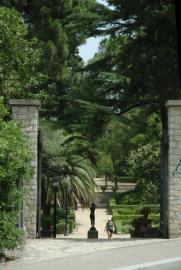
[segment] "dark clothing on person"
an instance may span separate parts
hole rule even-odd
[[[112,233],[113,233],[113,222],[112,221],[108,221],[106,225],[106,229],[107,233],[108,231]]]

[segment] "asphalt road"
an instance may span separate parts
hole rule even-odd
[[[85,254],[78,254],[71,256],[63,257],[59,259],[54,259],[52,260],[26,264],[14,264],[8,263],[4,266],[1,266],[0,269],[7,270],[70,270],[111,270],[122,267],[143,263],[155,261],[164,259],[180,257],[181,253],[181,239],[173,239],[171,240],[167,240],[154,243],[147,243],[142,245],[134,246],[130,246],[111,249],[110,250],[93,252]]]

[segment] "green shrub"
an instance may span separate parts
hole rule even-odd
[[[135,178],[128,176],[122,176],[118,177],[118,182],[122,182],[125,183],[123,182],[130,183],[135,183],[135,181],[136,183]]]
[[[71,209],[69,212],[68,217],[69,215],[69,219],[71,219],[75,221],[75,214],[74,210]]]
[[[115,215],[122,215],[120,214],[124,215],[122,214],[128,215],[128,214],[132,215],[133,214],[137,214],[137,210],[132,208],[127,207],[129,208],[124,207],[126,208],[122,208],[112,209],[112,214]]]
[[[112,212],[113,220],[115,224],[116,231],[119,233],[129,233],[129,231],[133,230],[132,224],[134,223],[134,220],[136,220],[142,217],[144,215],[139,212],[144,209],[149,209],[150,213],[149,215],[149,219],[151,219],[151,223],[153,228],[157,228],[159,227],[160,219],[160,215],[159,211],[160,209],[160,205],[152,205],[148,204],[146,205],[118,205],[112,209]]]
[[[57,207],[56,212],[57,219],[59,219],[64,218],[66,214],[65,210],[59,207]],[[50,215],[53,219],[54,213],[54,208],[51,208],[50,213]]]
[[[125,212],[127,208],[129,213],[132,209],[133,212],[137,212],[141,210],[142,208],[149,207],[151,211],[159,213],[160,211],[160,205],[158,204],[154,205],[156,204],[146,204],[134,205],[130,205],[118,204],[116,205],[111,208],[112,210],[114,209],[118,210],[123,211]]]
[[[160,214],[157,214],[151,213],[149,217],[152,221],[152,225],[157,225],[158,224],[159,226],[160,222]]]
[[[109,202],[109,206],[112,213],[114,224],[115,222],[115,227],[117,232],[120,233],[129,233],[129,231],[133,230],[132,223],[133,225],[134,220],[138,219],[142,217],[142,213],[139,212],[143,209],[149,209],[149,219],[151,219],[151,223],[153,228],[157,228],[159,227],[160,219],[160,205],[158,204],[149,204],[147,199],[147,195],[142,192],[143,191],[137,190],[132,190],[134,191],[130,191],[123,193],[117,193],[115,197],[114,198],[110,198]]]
[[[114,220],[115,219],[119,220],[117,219],[122,220],[127,219],[125,220],[137,218],[143,216],[141,215],[135,215],[137,214],[129,215],[123,215],[125,214],[121,215],[114,216]]]
[[[42,215],[41,220],[43,236],[50,236],[52,233],[53,229],[53,225],[54,209],[52,208],[50,212],[50,216],[48,217]],[[65,226],[65,222],[66,214],[65,209],[61,209],[59,206],[56,213],[57,221],[56,230],[58,235],[64,233]],[[74,230],[75,226],[75,213],[73,209],[70,209],[68,213],[68,221],[69,231],[70,233]]]
[[[41,225],[43,229],[46,228],[51,227],[53,224],[53,218],[52,217],[48,217],[43,215],[41,217]]]
[[[114,224],[116,229],[116,233],[121,234],[127,234],[129,233],[131,229],[133,229],[132,225],[130,224],[126,224],[128,223],[123,224],[122,221],[118,220],[114,220]]]
[[[115,233],[122,234],[122,223],[118,221],[114,221],[115,231]]]
[[[18,247],[22,247],[23,241],[22,242],[23,237],[23,233],[24,233],[22,229],[17,227],[17,217],[16,219],[17,213],[12,213],[0,212],[0,250],[3,250],[8,249],[6,250],[13,249]]]
[[[65,221],[63,220],[59,220],[56,226],[57,234],[63,234],[64,232],[65,225]]]
[[[68,219],[69,229],[70,234],[75,228],[75,220],[71,219],[69,221]]]
[[[124,225],[122,229],[122,233],[125,234],[129,234],[130,232],[133,228],[133,226],[129,224],[128,225]]]
[[[116,203],[118,204],[133,205],[146,204],[148,203],[147,194],[146,194],[139,190],[133,190],[129,191],[122,193],[116,195]]]
[[[42,236],[46,236],[47,237],[52,235],[53,231],[53,219],[52,217],[48,217],[43,215],[41,217]]]
[[[59,220],[56,226],[57,232],[57,234],[63,234],[65,229],[65,222],[66,224],[65,220]],[[69,233],[70,233],[74,230],[75,226],[75,221],[71,219],[68,219],[68,221]]]
[[[65,209],[63,209],[59,207],[56,209],[56,213],[57,219],[65,218],[66,217],[66,213]],[[73,209],[70,209],[68,212],[68,214],[69,218],[74,219],[75,219],[75,213]],[[51,208],[50,212],[50,216],[53,217],[54,215],[54,208]]]
[[[60,234],[64,233],[65,225],[65,223],[66,213],[64,209],[58,208],[59,209],[58,211],[58,215],[57,220],[58,218],[57,227],[57,233]],[[69,233],[70,233],[74,230],[75,226],[75,213],[73,209],[70,209],[68,213],[68,221]]]
[[[109,201],[109,207],[111,208],[115,206],[116,206],[116,200],[114,198],[110,198]]]
[[[131,225],[134,219],[135,218],[130,218],[132,219],[122,219],[121,221],[121,219],[117,221],[120,221],[124,227],[126,225]]]
[[[19,212],[20,211],[23,199],[23,194],[25,191],[25,182],[30,178],[31,174],[31,170],[30,161],[32,156],[28,142],[26,137],[22,133],[20,126],[16,123],[12,121],[6,123],[3,119],[1,119],[2,114],[0,114],[0,249],[11,249],[17,247],[23,243],[21,243],[22,237],[22,230],[18,228],[18,224]],[[4,107],[2,100],[0,97],[0,108]]]

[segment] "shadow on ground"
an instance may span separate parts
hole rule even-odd
[[[140,242],[140,240],[144,241],[147,240],[160,239],[164,239],[162,238],[119,238],[109,239],[101,238],[95,239],[79,238],[78,237],[76,238],[60,236],[57,237],[59,238],[41,238],[43,241],[43,239],[48,240],[46,239],[60,241],[62,240],[74,242],[126,242],[124,241],[130,242],[134,241],[134,242],[139,240]]]

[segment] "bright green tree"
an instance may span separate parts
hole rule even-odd
[[[132,142],[135,146],[134,150],[130,151],[128,159],[128,170],[132,176],[134,176],[139,185],[142,190],[153,190],[154,187],[158,189],[160,185],[160,150],[161,128],[161,123],[158,115],[154,113],[147,120],[147,124],[146,128],[145,133],[140,133],[136,135],[136,136],[132,138]]]
[[[34,0],[30,1],[2,0],[2,5],[13,8],[19,11],[27,25],[28,29],[28,39],[37,38],[42,54],[39,69],[42,73],[46,75],[47,80],[42,82],[39,88],[33,88],[33,94],[36,94],[39,99],[41,99],[43,107],[42,113],[47,116],[63,116],[64,110],[67,107],[66,102],[66,97],[68,94],[70,86],[70,81],[75,72],[75,69],[80,68],[81,59],[78,54],[78,46],[84,43],[87,37],[91,36],[91,29],[100,16],[97,11],[99,6],[95,0],[82,1],[72,0],[58,0],[46,1],[42,0],[38,1]]]
[[[169,99],[180,99],[181,93],[180,88],[179,71],[177,55],[177,47],[174,2],[170,0],[156,1],[143,1],[109,0],[108,3],[112,6],[102,18],[102,23],[97,24],[97,28],[96,33],[105,34],[106,38],[102,42],[99,51],[86,68],[89,80],[92,80],[92,90],[102,94],[104,104],[99,102],[93,103],[92,107],[105,105],[105,113],[107,108],[118,115],[123,115],[133,109],[143,107],[150,108],[150,113],[159,111],[162,125],[162,133],[164,138],[167,127],[167,116],[165,106],[165,101]],[[138,133],[137,140],[141,140],[143,135]],[[163,154],[165,145],[162,138],[162,152]],[[144,117],[140,116],[140,122],[144,123]],[[164,165],[164,156],[162,153],[162,168]],[[87,106],[87,111],[90,110],[90,102]],[[129,144],[124,144],[130,146],[130,140],[128,140]]]
[[[27,27],[23,21],[21,16],[16,10],[4,7],[0,7],[0,94],[4,97],[6,101],[10,98],[16,98],[27,97],[32,90],[38,88],[43,79],[43,77],[38,70],[38,67],[41,55],[36,39],[27,40],[27,36],[28,32]]]

